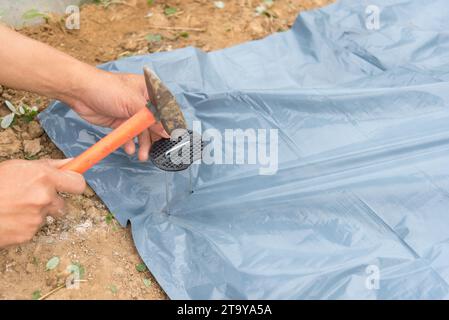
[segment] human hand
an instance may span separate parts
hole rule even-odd
[[[17,160],[3,161],[0,165],[0,248],[6,246],[30,241],[45,221],[47,215],[58,217],[63,215],[64,201],[57,193],[62,192],[80,194],[84,191],[86,184],[82,175],[69,171],[65,171],[58,169],[71,159],[65,160],[39,160],[33,161]]]
[[[96,69],[94,73],[86,78],[88,82],[78,90],[78,97],[68,102],[74,110],[84,119],[93,124],[108,127],[115,128],[139,111],[140,109],[145,107],[148,99],[148,94],[143,76],[132,74],[120,74],[107,72]],[[169,138],[170,136],[166,133],[161,124],[156,124],[138,136],[139,148],[138,159],[143,161],[147,160],[152,143],[160,139],[160,137]],[[126,143],[124,147],[125,151],[129,154],[134,154],[135,150],[134,142],[131,140]]]

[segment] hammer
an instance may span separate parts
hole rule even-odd
[[[64,170],[71,170],[82,174],[88,170],[97,163],[106,157],[128,141],[132,139],[156,123],[160,121],[164,129],[169,135],[176,129],[186,129],[186,122],[181,110],[174,97],[168,89],[160,80],[154,72],[148,68],[144,66],[144,74],[146,85],[150,99],[146,107],[141,110],[99,141],[61,168]]]

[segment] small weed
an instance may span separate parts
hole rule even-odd
[[[93,2],[96,4],[102,5],[105,9],[106,8],[113,4],[126,4],[126,2],[125,1],[117,0],[94,0]]]
[[[50,17],[47,13],[39,11],[36,9],[31,9],[23,13],[22,18],[25,20],[32,20],[38,18],[43,18],[47,24],[50,18]]]
[[[136,265],[136,270],[139,272],[145,272],[147,269],[146,265],[144,263],[140,263]]]
[[[105,217],[105,221],[107,224],[111,224],[114,220],[114,217],[112,213],[108,213]]]
[[[33,292],[32,295],[32,299],[34,300],[38,300],[41,296],[41,291],[39,290],[37,290]]]
[[[48,262],[46,264],[46,271],[52,270],[56,268],[59,264],[60,260],[59,257],[58,257],[55,256],[48,260]]]
[[[151,33],[147,35],[146,34],[145,38],[147,41],[151,43],[156,42],[160,42],[162,39],[162,35],[158,34],[151,34]]]
[[[72,273],[77,273],[79,277],[79,279],[81,279],[83,278],[85,273],[85,269],[83,265],[82,265],[78,262],[72,262],[72,264],[68,266],[68,271]]]
[[[116,294],[118,292],[118,288],[113,284],[109,286],[109,291],[110,289],[111,293]]]
[[[166,16],[170,16],[176,14],[178,10],[176,9],[178,8],[172,7],[167,7],[164,9],[164,13]]]
[[[9,100],[5,100],[5,104],[11,112],[11,113],[1,118],[0,119],[0,124],[1,128],[5,129],[10,127],[10,126],[14,125],[17,118],[23,118],[26,122],[30,122],[37,116],[38,112],[38,108],[35,106],[31,107],[23,103],[18,107],[14,106]]]
[[[189,37],[189,33],[187,32],[181,32],[179,35],[180,37],[187,38]]]
[[[26,160],[37,160],[38,158],[38,156],[36,155],[25,155],[24,158]]]
[[[151,287],[152,284],[151,279],[145,278],[143,278],[143,282],[146,288],[147,286],[147,288]]]

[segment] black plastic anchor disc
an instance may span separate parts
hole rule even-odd
[[[185,133],[176,140],[168,139],[162,139],[155,142],[152,146],[150,154],[150,157],[154,165],[160,169],[166,171],[179,171],[187,169],[195,161],[201,159],[202,152],[204,145],[199,134],[194,133],[190,130],[185,130]]]

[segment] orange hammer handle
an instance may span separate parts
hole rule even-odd
[[[79,173],[83,173],[100,161],[116,150],[121,146],[154,124],[156,121],[153,115],[148,108],[143,108],[143,109],[123,123],[109,134],[71,161],[62,167],[61,169],[74,171]]]

